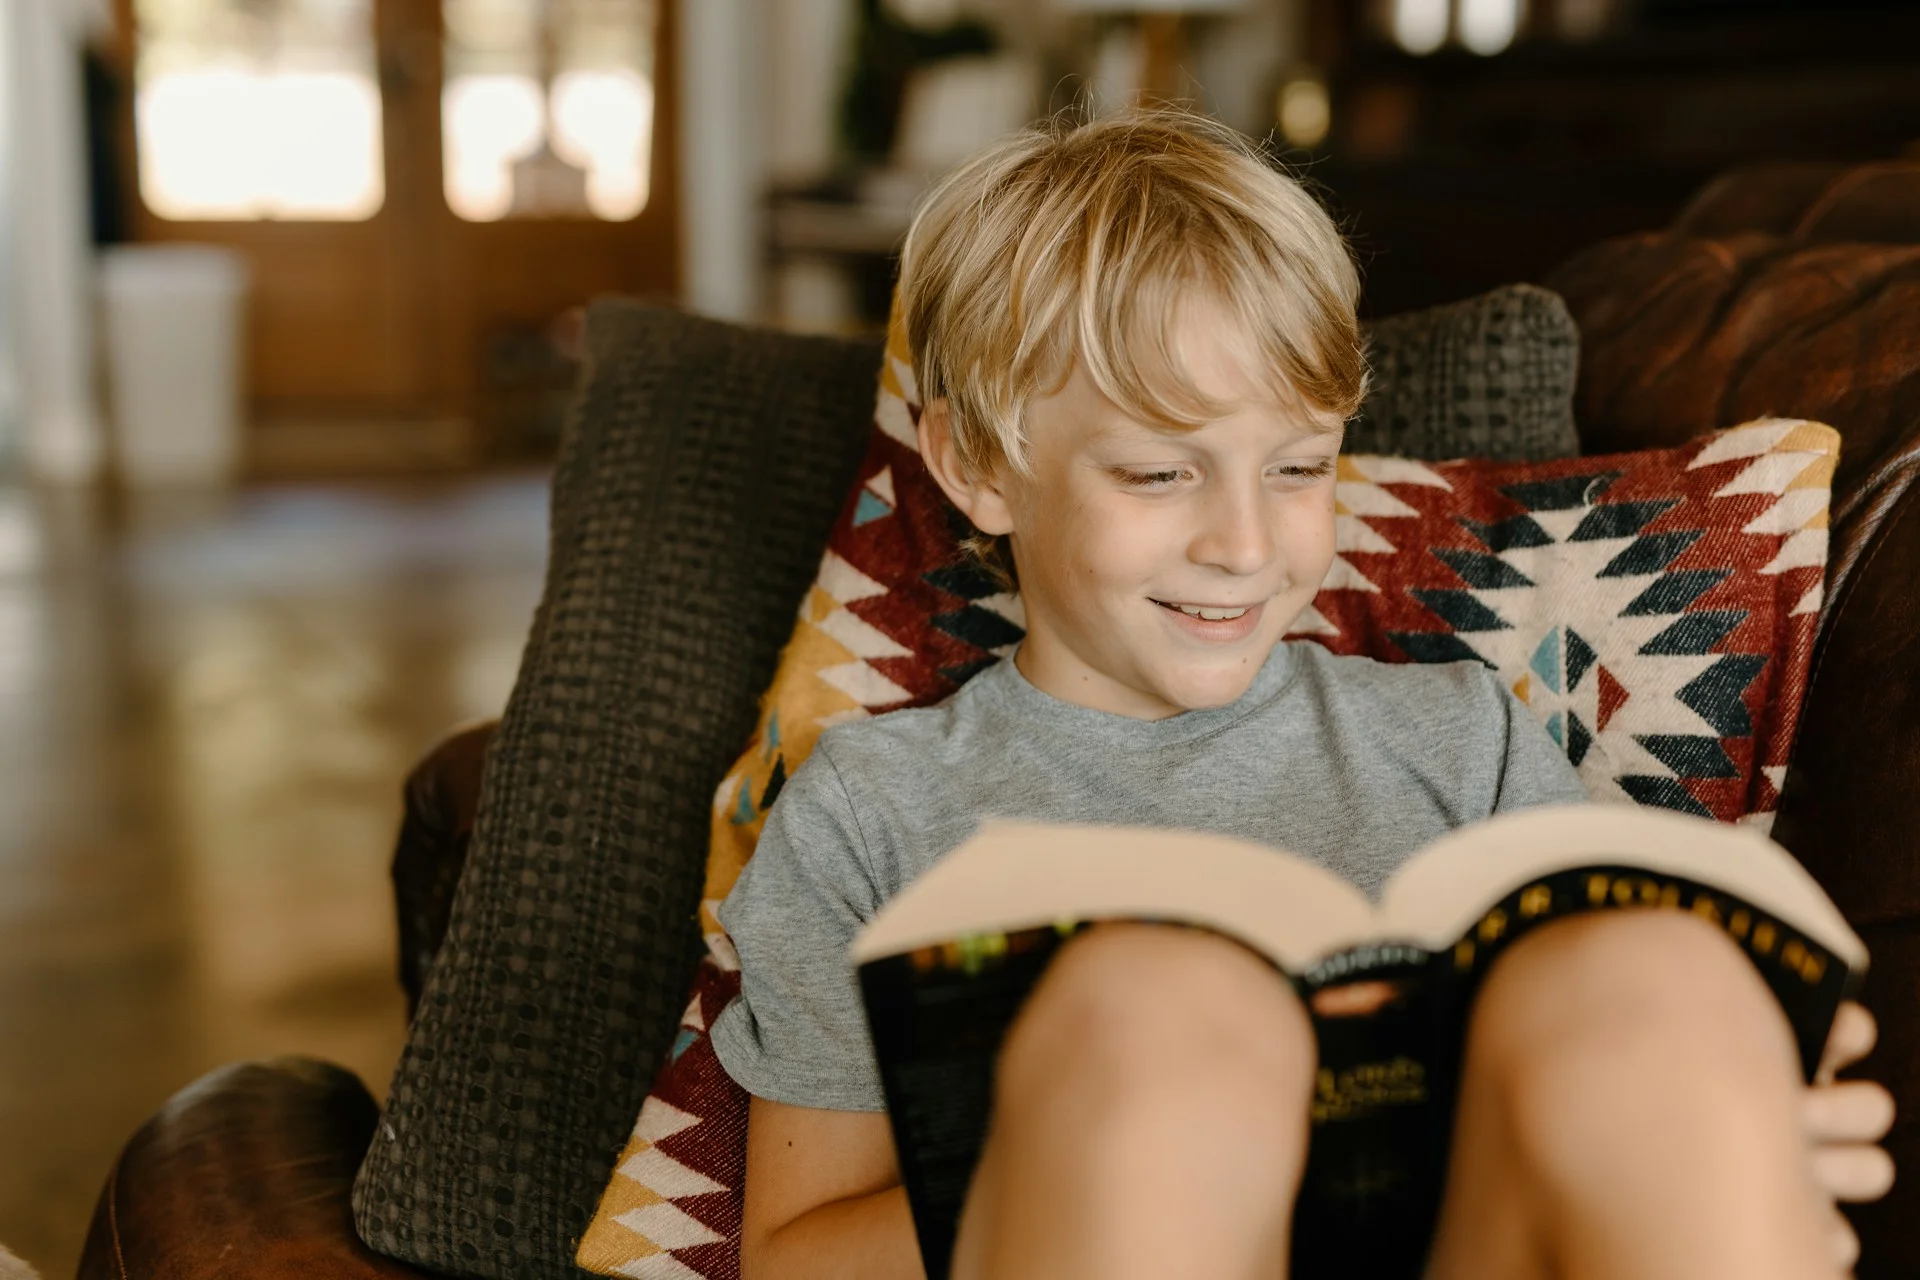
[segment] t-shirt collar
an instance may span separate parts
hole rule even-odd
[[[975,682],[1023,717],[1045,724],[1071,727],[1077,736],[1094,736],[1137,747],[1191,741],[1231,725],[1270,701],[1286,686],[1298,664],[1291,643],[1283,641],[1274,646],[1249,688],[1232,702],[1219,707],[1191,710],[1156,720],[1141,719],[1071,703],[1040,690],[1029,681],[1009,656],[976,677]]]

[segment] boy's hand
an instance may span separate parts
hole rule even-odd
[[[1814,1149],[1814,1169],[1819,1183],[1828,1194],[1841,1201],[1864,1201],[1877,1199],[1888,1191],[1893,1177],[1892,1159],[1877,1144],[1889,1131],[1894,1115],[1893,1099],[1884,1087],[1873,1081],[1834,1081],[1835,1073],[1870,1053],[1877,1036],[1876,1023],[1863,1006],[1847,1001],[1838,1012],[1814,1085],[1805,1096],[1804,1122]]]
[[[1836,1201],[1871,1201],[1887,1193],[1895,1174],[1891,1157],[1877,1145],[1889,1130],[1894,1117],[1894,1101],[1886,1089],[1874,1081],[1835,1082],[1836,1073],[1870,1053],[1878,1033],[1872,1014],[1855,1002],[1845,1002],[1838,1011],[1814,1084],[1804,1096],[1803,1119],[1812,1149],[1813,1171],[1822,1190]],[[1836,1258],[1850,1269],[1858,1255],[1858,1243],[1852,1228],[1835,1210],[1833,1227]]]

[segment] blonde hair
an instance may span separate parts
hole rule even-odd
[[[1356,311],[1360,280],[1350,253],[1333,221],[1305,189],[1229,127],[1183,110],[1142,108],[1083,123],[1054,120],[1011,136],[965,163],[934,186],[913,220],[903,252],[898,298],[922,403],[944,396],[961,465],[977,476],[1002,463],[1026,471],[1025,408],[1031,399],[1058,391],[1079,361],[1101,392],[1136,419],[1172,429],[1191,429],[1231,411],[1203,395],[1174,353],[1178,303],[1193,289],[1204,291],[1238,326],[1258,377],[1270,377],[1275,402],[1305,406],[1343,422],[1358,410],[1368,378]]]

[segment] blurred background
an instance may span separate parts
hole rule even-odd
[[[1316,185],[1359,247],[1369,315],[1389,314],[1540,276],[1595,239],[1660,227],[1714,174],[1759,161],[1845,162],[1920,155],[1920,5],[1885,0],[2,0],[0,26],[0,1152],[0,1239],[53,1276],[71,1273],[95,1198],[119,1145],[160,1100],[202,1071],[236,1058],[299,1050],[340,1061],[379,1089],[404,1035],[386,874],[406,769],[450,727],[503,706],[545,568],[545,483],[581,350],[581,305],[601,293],[646,294],[717,316],[810,330],[863,331],[884,323],[897,246],[925,183],[975,148],[1044,112],[1185,100],[1274,145]]]

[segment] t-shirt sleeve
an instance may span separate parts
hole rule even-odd
[[[1534,716],[1491,671],[1488,681],[1499,703],[1505,741],[1504,759],[1492,811],[1498,813],[1551,804],[1584,803],[1589,797],[1566,753]]]
[[[841,777],[824,750],[818,748],[786,785],[769,813],[753,856],[718,912],[741,960],[741,994],[718,1016],[711,1033],[716,1053],[731,1077],[751,1094],[788,1104],[838,1110],[880,1111],[884,1102],[856,978],[848,959],[848,945],[879,906],[859,825]]]

